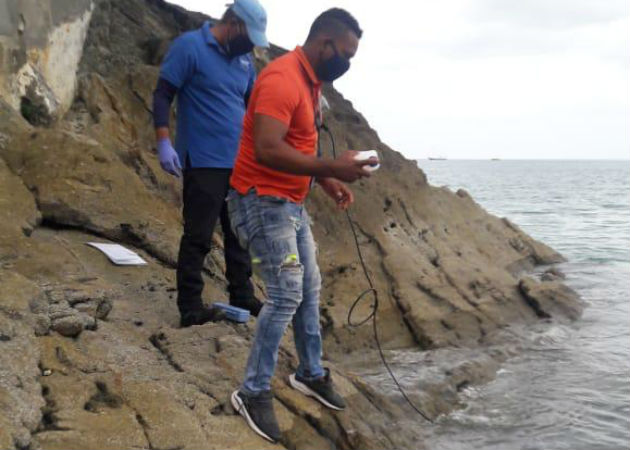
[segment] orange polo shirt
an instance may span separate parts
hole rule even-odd
[[[239,150],[235,162],[230,182],[232,187],[241,194],[247,193],[251,188],[255,188],[258,195],[271,195],[285,198],[293,202],[302,203],[308,193],[311,177],[292,174],[275,170],[258,163],[255,156],[254,143],[254,114],[264,114],[282,122],[289,127],[284,140],[296,150],[304,154],[316,156],[317,132],[315,125],[315,113],[321,91],[321,85],[302,49],[299,45],[295,50],[287,53],[268,64],[259,74],[250,97],[247,111],[244,120]]]

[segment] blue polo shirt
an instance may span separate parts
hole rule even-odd
[[[177,88],[177,122],[175,147],[183,166],[189,156],[190,167],[232,168],[238,148],[245,108],[245,98],[249,96],[255,80],[255,69],[253,59],[250,54],[229,59],[223,49],[210,31],[210,23],[206,21],[200,29],[184,33],[173,41],[161,67],[160,76]]]

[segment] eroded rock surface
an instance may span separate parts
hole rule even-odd
[[[323,278],[322,317],[326,361],[350,407],[342,413],[332,413],[287,387],[286,377],[297,365],[290,331],[283,342],[274,390],[284,440],[276,447],[258,438],[230,408],[229,395],[239,384],[253,334],[254,320],[245,325],[219,323],[178,330],[174,269],[180,230],[180,182],[162,172],[154,152],[150,104],[160,59],[173,36],[200,25],[204,18],[158,0],[101,0],[91,6],[89,27],[77,68],[67,67],[73,95],[65,115],[40,127],[31,125],[14,105],[0,100],[0,389],[0,448],[63,449],[176,448],[421,448],[421,426],[405,403],[392,402],[351,369],[374,359],[371,327],[351,328],[345,322],[352,301],[366,287],[346,220],[316,188],[309,201]],[[458,407],[457,392],[467,385],[487,381],[508,353],[484,351],[490,338],[509,325],[578,318],[581,307],[576,295],[551,271],[543,283],[522,276],[535,266],[563,261],[561,255],[526,235],[512,222],[488,214],[465,192],[432,187],[416,165],[382,143],[361,115],[339,93],[328,87],[325,94],[332,107],[326,119],[337,141],[337,150],[377,148],[383,166],[374,176],[353,186],[357,200],[352,212],[361,245],[381,300],[378,318],[380,336],[387,349],[418,349],[417,364],[427,365],[420,403],[432,418]],[[118,241],[140,253],[150,264],[142,267],[116,267],[85,241]],[[206,300],[226,300],[220,234],[205,264]],[[451,347],[470,347],[476,357],[432,370],[430,349],[447,354]],[[368,299],[356,309],[357,319],[369,314]],[[282,51],[272,47],[271,58]],[[67,2],[78,9],[82,2]]]

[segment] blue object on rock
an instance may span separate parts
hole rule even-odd
[[[240,323],[244,323],[248,321],[250,316],[250,312],[248,310],[233,306],[223,303],[213,303],[214,306],[219,308],[223,310],[229,320]]]

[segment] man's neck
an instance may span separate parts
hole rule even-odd
[[[317,50],[311,45],[312,44],[306,43],[302,46],[302,49],[304,53],[312,68],[314,69],[319,58],[319,56]]]
[[[220,45],[225,45],[225,42],[227,38],[227,27],[222,23],[217,23],[217,24],[210,28],[210,31]]]

